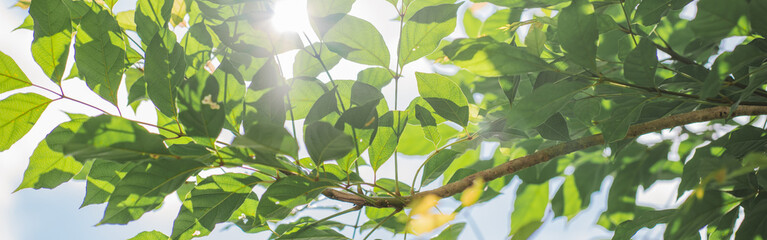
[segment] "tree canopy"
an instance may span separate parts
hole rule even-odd
[[[754,239],[767,237],[767,199],[760,191],[767,189],[767,132],[759,115],[767,114],[767,0],[488,0],[489,4],[449,0],[387,0],[391,8],[379,10],[392,15],[399,26],[398,42],[388,43],[373,23],[349,13],[355,0],[308,0],[307,12],[313,33],[280,32],[272,23],[273,0],[138,0],[134,10],[113,12],[116,0],[21,0],[16,6],[29,9],[29,16],[18,29],[33,30],[32,55],[48,79],[29,79],[12,57],[0,52],[0,107],[0,152],[8,149],[30,131],[51,102],[70,101],[102,113],[94,116],[68,113],[70,120],[55,127],[33,151],[23,180],[16,190],[52,188],[71,180],[87,183],[82,205],[107,204],[100,224],[126,224],[159,207],[167,195],[176,193],[183,203],[169,233],[148,230],[132,239],[189,239],[210,234],[218,223],[227,223],[249,233],[268,232],[276,239],[332,239],[365,238],[375,231],[418,235],[430,233],[437,239],[456,239],[467,224],[453,221],[457,213],[477,203],[492,202],[514,179],[518,179],[509,237],[524,240],[537,232],[546,214],[571,219],[591,204],[591,197],[606,179],[612,179],[606,207],[597,224],[615,233],[613,239],[630,239],[638,230],[665,224],[664,238]],[[636,203],[637,193],[660,180],[678,180],[678,207],[670,209],[656,209]],[[70,94],[60,85],[65,81],[81,81],[111,106],[104,108]],[[336,201],[349,207],[318,219],[304,213],[316,201]],[[344,61],[370,66],[349,80],[333,78],[330,69]],[[146,122],[128,117],[120,107],[130,106],[134,112],[141,103],[154,105],[157,121]],[[418,95],[404,108],[398,108],[400,81],[416,81]],[[418,169],[413,176],[399,175],[398,155],[418,156]],[[638,136],[676,127],[678,136],[649,143],[637,142]],[[713,127],[696,129],[683,126],[700,122],[731,125],[733,130],[718,134]],[[417,61],[429,61],[433,68],[405,75],[404,67]],[[287,73],[278,55],[295,52],[291,74]],[[451,197],[460,202],[460,207],[435,210],[436,203]],[[394,162],[394,179],[376,176],[386,162]],[[359,222],[339,222],[333,218],[349,213],[363,216]],[[372,169],[373,176],[363,175],[360,169]],[[384,98],[386,91],[394,91],[394,99]],[[745,121],[733,121],[736,116],[748,116]]]

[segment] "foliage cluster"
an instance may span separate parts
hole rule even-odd
[[[374,24],[349,13],[354,0],[308,0],[308,12],[314,36],[276,31],[271,23],[273,1],[263,0],[139,0],[134,11],[112,12],[116,0],[26,0],[17,4],[30,10],[21,29],[33,29],[32,56],[52,82],[81,81],[112,105],[150,103],[157,109],[157,122],[140,122],[65,94],[63,88],[48,89],[27,78],[10,56],[0,53],[0,93],[18,91],[0,101],[0,151],[6,150],[28,132],[51,102],[68,99],[103,112],[100,116],[70,115],[71,120],[58,126],[36,147],[19,188],[53,188],[71,179],[87,181],[83,205],[107,203],[101,224],[125,224],[156,208],[174,191],[183,202],[169,238],[181,240],[209,234],[218,223],[228,222],[250,233],[271,231],[273,238],[346,238],[337,231],[344,228],[371,232],[382,229],[396,233],[424,234],[452,220],[456,213],[476,202],[492,201],[513,178],[519,178],[509,236],[523,240],[536,232],[547,209],[569,220],[591,204],[590,197],[608,176],[613,176],[607,207],[597,224],[615,232],[615,239],[628,239],[640,228],[666,224],[665,238],[697,238],[702,227],[712,239],[751,239],[767,235],[767,199],[760,191],[767,189],[765,129],[731,121],[733,116],[767,114],[767,39],[767,0],[698,0],[695,19],[679,17],[692,0],[488,0],[492,4],[433,0],[388,0],[400,26],[397,49],[390,50]],[[712,137],[712,129],[697,132],[682,128],[685,137],[648,146],[635,142],[638,135],[709,119],[739,126],[724,136]],[[682,179],[677,191],[684,201],[677,209],[658,210],[636,205],[637,190],[668,179]],[[399,154],[423,156],[418,175],[390,179],[358,175],[361,167],[377,170],[389,160],[397,167]],[[393,83],[396,107],[399,81],[417,81],[419,95],[404,110],[391,107],[380,90]],[[322,195],[354,206],[319,220],[301,214]],[[334,79],[329,71],[342,60],[371,66],[351,80]],[[435,62],[437,72],[403,76],[403,66],[425,57]],[[292,78],[286,79],[276,55],[296,50]],[[432,210],[439,199],[453,196],[464,205],[437,215]],[[354,211],[365,216],[364,224],[335,222],[331,218]],[[457,223],[443,229],[437,239],[455,239],[465,225]],[[467,39],[450,39],[461,13]],[[744,39],[730,52],[719,51],[723,39]],[[480,158],[480,149],[489,142],[498,143],[491,158]],[[168,239],[161,232],[144,232],[135,239]],[[494,9],[489,17],[480,19],[472,13],[484,7]],[[57,96],[52,98],[24,90],[30,87]],[[224,131],[235,136],[231,142],[218,139]],[[520,18],[525,10],[538,12],[530,19]],[[127,99],[117,99],[120,87],[128,91]],[[549,184],[552,178],[565,179],[561,185]],[[458,66],[457,72],[443,71],[447,65]],[[668,159],[676,153],[682,160]]]

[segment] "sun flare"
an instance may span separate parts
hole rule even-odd
[[[280,31],[290,31],[299,33],[306,32],[308,33],[312,31],[308,20],[306,0],[279,0],[275,2],[274,11],[274,15],[271,20],[274,27]]]

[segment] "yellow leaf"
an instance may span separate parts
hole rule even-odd
[[[187,13],[187,9],[186,5],[185,0],[175,0],[171,11],[171,15],[170,24],[175,27],[176,26],[184,22],[184,17]]]
[[[424,215],[429,213],[429,209],[436,206],[438,202],[441,199],[437,196],[432,194],[433,195],[428,195],[418,200],[412,204],[413,208],[410,213],[411,216],[418,215]]]
[[[727,175],[727,170],[726,168],[722,168],[717,171],[716,171],[714,175],[714,179],[719,183],[723,183],[726,179]]]
[[[483,179],[481,178],[476,178],[473,182],[472,186],[464,190],[462,195],[460,199],[463,205],[467,207],[472,205],[476,203],[481,196],[482,193],[484,189],[485,183]]]
[[[427,214],[411,220],[408,224],[408,231],[416,235],[420,235],[431,231],[449,222],[455,218],[456,213],[452,213],[450,214]]]
[[[31,0],[20,0],[15,4],[12,6],[18,7],[22,9],[28,9],[31,3]]]

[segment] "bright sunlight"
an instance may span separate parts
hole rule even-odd
[[[300,33],[306,32],[307,34],[312,32],[307,13],[307,7],[306,0],[282,0],[275,2],[274,13],[272,20],[274,27],[280,31],[290,31]]]

